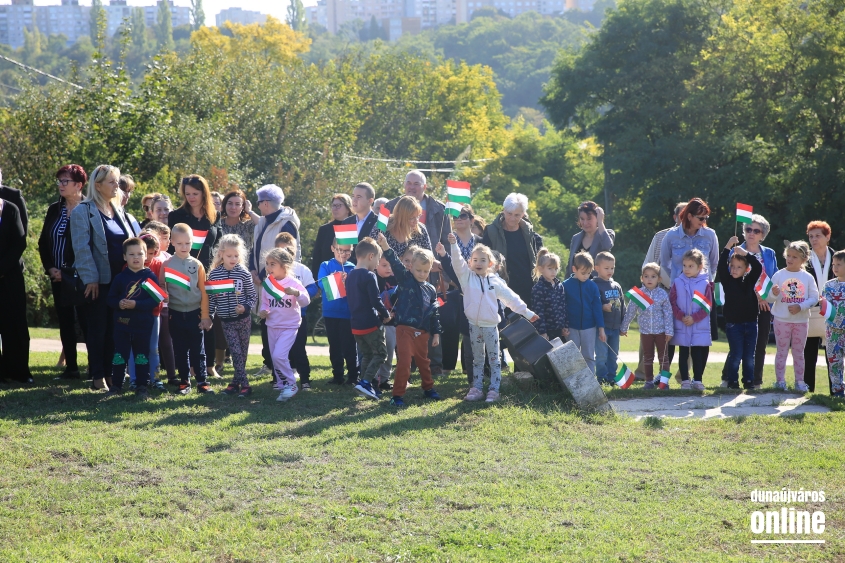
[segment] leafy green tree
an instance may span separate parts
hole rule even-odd
[[[191,15],[193,23],[194,31],[205,25],[205,15],[202,0],[191,0]]]
[[[287,10],[287,16],[286,20],[289,26],[295,31],[302,33],[306,33],[308,28],[305,8],[302,0],[290,0]]]
[[[103,22],[105,21],[106,17],[105,11],[103,7],[102,0],[92,0],[92,5],[89,14],[89,23],[91,42],[96,45],[100,39],[98,38],[98,34]]]
[[[172,51],[174,47],[172,20],[172,15],[168,0],[159,0],[155,33],[158,44],[158,49],[166,51]]]

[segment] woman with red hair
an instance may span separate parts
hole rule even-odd
[[[826,221],[812,221],[807,226],[806,230],[811,247],[810,259],[807,265],[807,272],[811,274],[816,280],[820,295],[826,282],[834,277],[832,265],[833,250],[828,247],[831,237],[831,227]],[[808,387],[810,392],[815,392],[816,374],[815,370],[819,350],[825,334],[825,320],[820,314],[820,310],[817,306],[810,309],[810,324],[804,352],[805,358],[805,375],[804,380]],[[829,390],[832,395],[833,388],[828,373]],[[829,370],[826,353],[825,358]]]

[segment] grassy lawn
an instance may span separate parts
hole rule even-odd
[[[54,354],[32,354],[36,387],[0,389],[0,540],[1,561],[210,561],[214,562],[331,561],[845,561],[843,484],[842,411],[791,418],[755,417],[724,421],[648,420],[578,414],[558,390],[524,394],[506,382],[498,405],[461,402],[466,379],[457,373],[437,381],[443,402],[423,402],[418,385],[405,395],[410,406],[398,412],[381,403],[358,398],[350,388],[330,388],[326,357],[315,357],[315,390],[278,404],[268,378],[256,381],[252,399],[160,393],[144,404],[129,396],[106,398],[81,384],[55,382]],[[768,508],[748,500],[752,489],[782,489],[824,490],[828,501],[807,509],[826,512],[825,545],[751,545],[750,513]],[[708,370],[707,384],[718,384],[718,366]],[[616,391],[610,395],[640,394],[644,391]]]

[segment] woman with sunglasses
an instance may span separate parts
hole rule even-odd
[[[770,278],[778,271],[777,260],[777,254],[773,249],[766,247],[761,244],[770,232],[770,224],[764,217],[755,213],[752,217],[752,223],[744,226],[744,234],[745,242],[739,245],[749,253],[755,256],[763,266],[763,272]],[[757,297],[759,311],[758,316],[758,334],[755,352],[755,363],[753,389],[758,389],[762,387],[763,370],[765,361],[766,349],[770,333],[772,316],[769,303],[758,296]]]

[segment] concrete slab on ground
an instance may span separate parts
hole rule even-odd
[[[802,395],[787,393],[743,393],[736,395],[680,396],[627,399],[609,401],[617,414],[629,416],[639,420],[645,417],[709,419],[756,415],[777,416],[792,416],[810,413],[822,413],[831,411],[828,407],[808,403],[808,399]]]

